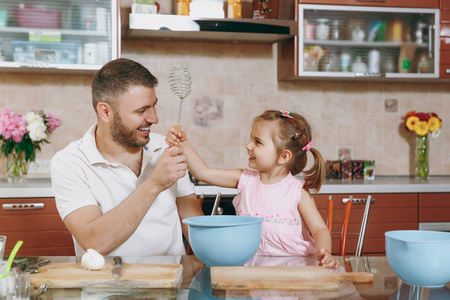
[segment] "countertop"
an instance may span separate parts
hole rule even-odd
[[[430,295],[425,299],[449,299],[450,289],[445,287],[431,289],[408,285],[400,280],[391,269],[385,256],[375,257],[336,257],[341,264],[340,272],[369,272],[374,274],[373,283],[353,283],[345,281],[338,282],[338,290],[246,290],[228,290],[216,291],[211,289],[210,277],[206,275],[210,272],[195,256],[180,256],[122,257],[124,263],[158,263],[167,264],[180,263],[183,267],[182,281],[178,289],[139,289],[121,288],[117,289],[111,288],[104,289],[92,287],[67,289],[61,288],[48,288],[45,294],[41,295],[38,299],[82,299],[87,298],[94,299],[154,299],[158,298],[183,300],[202,299],[294,299],[321,299],[325,300],[338,299],[404,299],[415,299],[422,295]],[[263,257],[251,259],[251,266],[305,266],[312,265],[315,260],[302,257]],[[79,263],[81,257],[49,256],[33,257],[33,260],[39,261],[50,258],[50,264],[69,263]],[[112,257],[105,257],[106,262],[112,262]]]
[[[357,194],[380,193],[450,193],[450,176],[440,176],[432,177],[427,180],[419,180],[409,177],[379,177],[374,180],[327,180],[318,194]],[[21,198],[36,197],[38,198],[55,197],[52,189],[50,178],[28,178],[25,184],[14,184],[8,183],[3,177],[0,181],[0,198]],[[237,194],[237,190],[230,188],[224,188],[208,185],[196,185],[195,190],[198,195],[203,193],[207,196],[215,195],[219,192],[224,196],[233,196]]]

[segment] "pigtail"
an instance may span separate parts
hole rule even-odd
[[[323,183],[325,176],[325,167],[323,159],[319,151],[311,147],[312,139],[311,127],[304,117],[296,113],[282,110],[278,111],[272,110],[268,110],[261,115],[255,118],[254,122],[260,120],[277,122],[279,129],[273,132],[273,139],[277,147],[278,155],[286,149],[292,152],[292,159],[288,162],[286,166],[290,173],[294,176],[303,172],[305,176],[305,189],[310,190],[319,191]],[[304,170],[307,164],[308,151],[313,155],[314,161],[312,168],[308,170]]]
[[[304,185],[307,190],[313,190],[317,193],[320,189],[322,185],[325,178],[325,165],[322,157],[319,151],[314,148],[311,148],[310,151],[314,158],[314,162],[312,167],[308,170],[302,170],[305,176],[304,181],[305,179],[305,185]]]

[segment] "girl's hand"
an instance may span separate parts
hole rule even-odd
[[[340,265],[338,261],[333,257],[329,251],[324,249],[321,249],[316,252],[316,258],[319,262],[319,265],[329,268],[338,268]]]
[[[175,146],[184,141],[185,139],[186,141],[186,133],[183,131],[179,132],[178,133],[174,126],[170,127],[168,134],[166,136],[166,143],[170,146]]]

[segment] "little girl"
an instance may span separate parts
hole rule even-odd
[[[238,189],[238,195],[234,198],[233,203],[237,215],[260,217],[264,218],[261,243],[256,255],[285,256],[303,256],[314,255],[322,266],[338,268],[339,264],[331,254],[331,237],[326,225],[317,208],[309,190],[319,191],[323,181],[325,170],[323,160],[319,152],[312,147],[311,127],[303,117],[297,114],[286,111],[269,110],[255,118],[252,126],[251,139],[246,147],[249,157],[248,169],[238,169],[230,170],[210,168],[192,147],[187,138],[185,132],[177,132],[175,128],[171,127],[165,141],[171,146],[179,144],[183,148],[183,153],[187,158],[188,168],[196,178],[209,184],[218,186]],[[314,164],[310,170],[304,170],[307,163],[307,154],[308,150],[314,158]],[[306,180],[300,180],[294,176],[303,172]],[[314,240],[303,226],[304,221]]]

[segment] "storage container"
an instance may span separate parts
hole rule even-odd
[[[11,45],[13,53],[13,60],[16,62],[45,63],[54,64],[76,64],[78,56],[78,44],[74,43],[62,43],[40,42],[16,41],[11,41]]]
[[[20,27],[39,28],[61,28],[61,13],[59,10],[43,9],[39,8],[23,7],[19,7],[17,10],[18,19]]]

